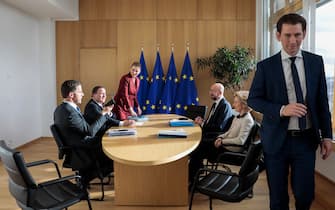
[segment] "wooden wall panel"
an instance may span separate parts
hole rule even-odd
[[[109,48],[118,46],[117,45],[117,23],[116,21],[104,20],[96,21],[98,20],[95,20],[91,21],[80,21],[80,44],[81,48],[101,48],[105,47]]]
[[[212,55],[218,47],[226,46],[231,47],[237,44],[247,47],[255,48],[255,0],[80,0],[80,21],[61,27],[57,26],[57,39],[61,40],[57,46],[57,85],[65,79],[73,78],[79,79],[79,49],[112,48],[116,50],[115,61],[112,65],[118,74],[110,82],[116,87],[112,86],[114,92],[119,82],[120,76],[128,72],[130,64],[135,60],[139,60],[140,51],[143,46],[149,75],[151,75],[156,57],[157,46],[159,45],[163,67],[166,74],[171,50],[171,44],[174,43],[174,52],[177,69],[179,74],[183,63],[186,47],[186,43],[189,42],[190,56],[201,103],[209,103],[208,91],[209,86],[216,80],[210,76],[208,71],[197,71],[195,61],[197,57]],[[231,100],[232,91],[226,90],[227,99]],[[85,61],[81,61],[81,65],[85,65]]]
[[[209,56],[214,54],[218,47],[231,47],[235,45],[236,41],[236,32],[237,34],[236,25],[236,21],[198,21],[198,38],[197,36],[198,57],[204,57]],[[210,100],[208,96],[208,92],[210,85],[217,80],[211,76],[209,70],[203,70],[197,72],[196,82],[199,81],[201,77],[201,88],[197,88],[201,90],[199,90],[200,102],[210,107]],[[232,94],[227,91],[225,95],[230,101],[232,98]]]
[[[140,56],[141,48],[142,46],[144,49],[146,64],[150,75],[153,67],[156,55],[156,48],[157,44],[156,39],[156,21],[119,21],[117,30],[118,34],[118,39],[117,43],[118,47],[117,49],[118,63],[118,68],[117,66],[119,72],[128,73],[131,63],[136,60],[138,61]]]
[[[249,48],[255,49],[255,44],[256,40],[255,37],[256,29],[256,25],[255,21],[237,21],[237,34],[236,44],[246,47],[251,47]]]
[[[256,0],[237,0],[237,9],[238,7],[237,14],[237,19],[242,20],[255,20],[256,18]]]
[[[84,20],[109,19],[117,19],[118,17],[118,6],[119,0],[80,0],[79,3],[79,12],[80,20]]]
[[[160,0],[158,1],[157,2],[157,18],[160,19],[168,19],[172,20],[179,19],[183,19],[188,20],[197,18],[197,0]]]
[[[120,0],[119,2],[119,6],[118,13],[119,11],[118,19],[128,20],[145,19],[151,19],[151,20],[156,18],[156,0]]]
[[[107,95],[107,100],[111,99],[111,94],[115,93],[118,83],[114,82],[120,78],[121,73],[115,68],[117,65],[116,48],[107,48],[103,49],[99,48],[93,49],[80,49],[80,80],[83,86],[83,90],[85,95],[82,102],[81,108],[83,111],[85,106],[91,97],[91,91],[94,86],[98,85],[102,85],[106,87]]]
[[[57,96],[57,101],[58,103],[62,101],[60,90],[61,85],[65,80],[74,79],[79,79],[79,50],[80,46],[79,41],[79,22],[75,21],[57,21],[56,24],[56,67],[57,69],[56,74]]]
[[[157,41],[160,45],[160,53],[163,67],[166,75],[168,69],[169,61],[171,53],[171,49],[172,43],[174,46],[174,57],[178,75],[180,74],[184,59],[187,48],[187,44],[189,44],[189,52],[190,58],[194,58],[191,60],[194,60],[197,55],[196,40],[197,42],[196,35],[197,29],[196,21],[157,21]]]

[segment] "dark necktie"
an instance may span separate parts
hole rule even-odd
[[[305,104],[304,102],[302,89],[300,83],[298,72],[296,67],[295,62],[296,57],[290,57],[291,62],[291,66],[292,76],[294,84],[295,90],[296,95],[297,103]],[[306,116],[304,116],[299,118],[299,127],[302,131],[303,130],[306,128]]]
[[[210,112],[206,121],[206,125],[207,124],[214,113],[216,105],[216,103],[213,103],[211,107]]]
[[[81,111],[79,107],[77,105],[76,109],[80,114],[81,112]]]

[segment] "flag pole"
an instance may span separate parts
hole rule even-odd
[[[172,43],[171,44],[171,48],[172,54],[174,51],[174,45],[176,44]]]

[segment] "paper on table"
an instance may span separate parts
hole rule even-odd
[[[183,129],[178,129],[174,130],[159,130],[158,135],[160,137],[169,137],[182,138],[186,138],[187,136],[187,132]]]
[[[108,136],[119,136],[134,135],[137,133],[136,130],[137,129],[131,128],[129,129],[109,129],[107,132]]]

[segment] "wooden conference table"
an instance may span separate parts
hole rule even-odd
[[[200,142],[201,136],[201,129],[197,124],[193,127],[180,127],[188,133],[187,138],[159,138],[157,135],[159,130],[164,130],[179,129],[170,127],[168,123],[169,119],[175,119],[181,116],[171,114],[157,114],[153,115],[148,115],[149,120],[136,127],[137,134],[132,136],[120,136],[114,137],[104,136],[102,142],[104,152],[109,157],[114,160],[114,173],[115,203],[118,205],[137,205],[160,206],[168,206],[187,205],[188,201],[188,154],[194,150]]]

